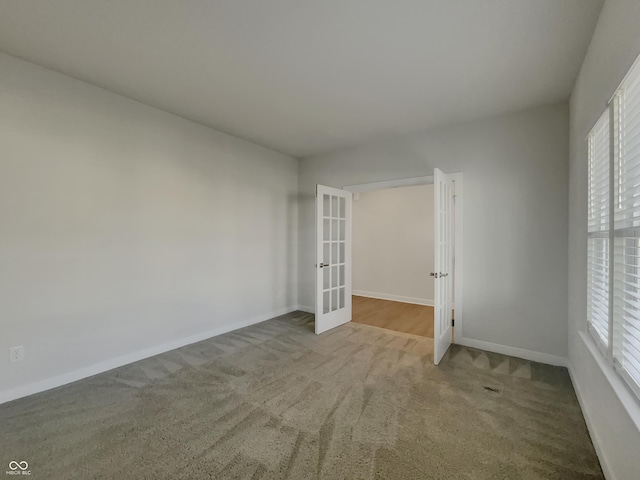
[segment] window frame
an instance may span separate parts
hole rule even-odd
[[[601,121],[608,115],[609,131],[608,192],[608,224],[606,230],[589,231],[587,226],[587,242],[594,238],[603,238],[608,240],[607,271],[607,319],[608,337],[605,342],[595,326],[590,322],[588,316],[586,322],[588,331],[596,346],[608,362],[612,363],[612,339],[613,295],[613,236],[613,215],[614,211],[613,204],[613,182],[611,129],[613,112],[609,104],[606,110],[601,114],[587,136],[588,147],[588,178],[587,182],[588,188],[588,220],[593,216],[593,208],[591,195],[594,152],[594,137]],[[589,280],[589,266],[587,262],[587,272]],[[589,290],[592,284],[587,284]],[[588,299],[590,298],[588,289]]]
[[[631,393],[636,402],[640,402],[640,374],[637,379],[624,365],[618,355],[624,355],[625,350],[622,346],[628,339],[621,333],[627,325],[624,317],[615,313],[617,302],[624,302],[626,296],[621,300],[616,298],[616,289],[617,273],[624,278],[626,268],[640,269],[640,257],[635,258],[632,265],[627,264],[627,249],[640,248],[640,226],[628,227],[619,226],[616,230],[615,212],[626,210],[623,204],[624,169],[629,168],[625,161],[623,137],[626,133],[623,128],[627,125],[624,113],[624,93],[628,81],[633,86],[635,82],[640,82],[640,57],[638,57],[629,70],[609,101],[605,110],[600,116],[586,137],[588,153],[587,157],[588,165],[587,182],[588,192],[587,219],[587,244],[591,238],[608,238],[608,263],[606,271],[608,303],[608,313],[607,317],[608,337],[606,343],[591,321],[590,314],[586,319],[587,332],[605,362]],[[592,202],[594,138],[600,123],[608,115],[609,128],[608,137],[609,146],[608,165],[609,178],[608,197],[608,230],[590,231],[594,211]],[[589,254],[591,250],[588,246],[587,265],[587,307],[589,312],[592,306],[593,285],[591,281],[590,259]],[[622,264],[616,264],[616,254],[618,248],[622,252],[617,255],[622,255]],[[633,286],[635,293],[640,292],[640,279]],[[632,361],[633,370],[638,371],[637,362]],[[640,347],[632,343],[634,351],[639,351]],[[633,239],[631,247],[626,244],[628,239]],[[640,206],[634,207],[633,211],[640,211]],[[640,169],[640,157],[636,166]],[[626,286],[627,280],[621,280]],[[637,98],[637,92],[632,98]],[[622,290],[624,295],[628,290]],[[636,270],[633,275],[640,273]],[[623,269],[621,274],[618,268]],[[635,127],[640,129],[636,123]]]

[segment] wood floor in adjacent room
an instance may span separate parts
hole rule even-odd
[[[377,299],[359,296],[353,296],[353,302],[352,321],[358,323],[365,324],[411,334],[434,338],[434,307],[386,300]]]

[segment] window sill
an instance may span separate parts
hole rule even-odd
[[[579,334],[582,340],[600,368],[600,369],[637,429],[640,431],[640,400],[636,398],[624,381],[606,360],[598,348],[595,342],[591,337],[589,333],[585,331],[580,331]]]

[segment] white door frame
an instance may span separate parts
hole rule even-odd
[[[454,188],[455,192],[454,199],[454,252],[454,305],[455,317],[454,338],[453,343],[462,343],[464,322],[463,317],[463,225],[463,176],[462,172],[448,174],[454,181]],[[344,186],[342,188],[353,193],[370,191],[383,189],[419,185],[426,185],[434,183],[434,177],[432,176],[425,176]]]

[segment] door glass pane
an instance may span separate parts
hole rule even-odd
[[[323,216],[330,216],[330,196],[324,193],[323,198]]]
[[[339,235],[339,240],[345,241],[345,234],[346,224],[345,220],[340,220]]]
[[[344,242],[340,242],[339,247],[339,255],[340,263],[345,263],[345,244]]]
[[[335,289],[331,290],[332,303],[331,306],[331,311],[333,311],[337,310],[338,306],[338,290],[336,289]]]
[[[323,293],[323,309],[322,309],[324,314],[328,313],[330,310],[330,291],[327,291]]]
[[[340,288],[339,293],[339,308],[344,308],[345,306],[345,288]]]
[[[340,269],[339,272],[340,272],[339,277],[339,286],[344,287],[345,285],[345,266],[343,265],[338,268]]]
[[[346,203],[344,198],[340,198],[340,205],[339,212],[339,216],[341,219],[345,219],[346,213],[346,206],[345,208]]]
[[[323,289],[325,290],[330,288],[331,287],[330,282],[330,272],[328,267],[324,267],[323,270]]]
[[[323,242],[323,263],[326,264],[330,264],[331,262],[330,253],[331,243],[327,242]]]
[[[339,229],[338,225],[338,221],[337,219],[333,219],[332,221],[331,219],[331,228],[332,226],[331,239],[334,240],[338,240],[338,229]]]
[[[337,286],[338,276],[338,267],[334,266],[332,267],[331,268],[331,287],[333,288]]]
[[[332,258],[332,265],[339,263],[338,252],[338,244],[334,242],[331,244]]]
[[[332,217],[338,217],[339,205],[338,203],[339,197],[333,196],[332,199],[332,214],[331,212]]]
[[[330,224],[331,220],[327,219],[323,219],[323,240],[327,241],[330,240],[330,235],[331,231],[330,228]]]

